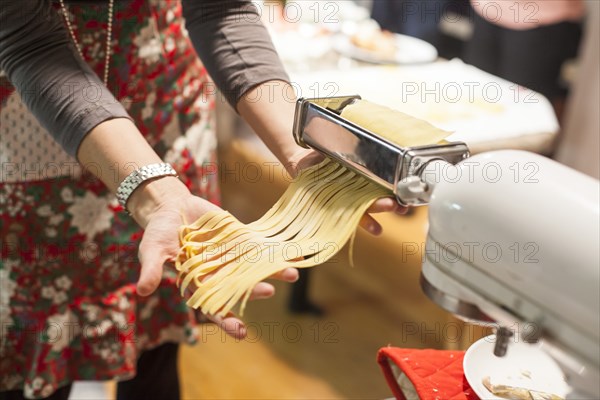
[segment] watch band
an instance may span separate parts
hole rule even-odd
[[[144,166],[134,171],[125,178],[120,184],[116,193],[117,198],[120,204],[128,211],[126,205],[128,199],[135,190],[144,182],[151,179],[167,176],[177,176],[177,173],[169,163],[156,163]]]

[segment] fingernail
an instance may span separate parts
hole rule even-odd
[[[378,235],[381,233],[381,229],[379,225],[372,223],[370,224],[369,225],[369,231],[374,235]]]
[[[290,274],[293,274],[293,279],[289,280],[292,282],[294,282],[298,281],[299,277],[299,272],[296,272],[292,270],[291,272],[290,270]]]
[[[241,327],[238,332],[238,333],[240,339],[244,339],[246,337],[247,333],[247,329],[245,327]]]

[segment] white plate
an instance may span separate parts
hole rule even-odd
[[[363,49],[354,45],[351,40],[347,35],[340,34],[335,37],[333,41],[333,46],[336,51],[345,56],[365,62],[377,64],[412,64],[427,63],[435,61],[438,56],[436,48],[426,41],[406,35],[396,34],[394,35],[397,51],[393,57],[386,58],[377,53]]]
[[[516,379],[515,386],[555,394],[564,398],[571,389],[565,381],[562,371],[551,357],[539,348],[539,345],[516,342],[509,343],[507,354],[503,357],[496,357],[493,353],[495,341],[495,336],[491,335],[477,341],[466,351],[463,361],[464,374],[469,384],[476,394],[483,400],[506,400],[492,394],[482,383],[483,378],[487,376],[498,377],[509,379]],[[532,381],[526,380],[518,380],[522,370],[531,372]],[[521,384],[527,382],[526,386]]]

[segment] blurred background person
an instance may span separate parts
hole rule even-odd
[[[586,13],[585,29],[580,51],[578,66],[571,93],[566,109],[564,127],[554,156],[556,160],[591,176],[600,179],[600,117],[598,113],[600,109],[600,1],[587,1],[586,6]]]
[[[581,21],[584,15],[584,4],[582,0],[524,1],[499,1],[482,0],[470,2],[473,8],[473,35],[467,43],[463,57],[464,61],[494,75],[541,93],[551,101],[560,121],[568,87],[561,81],[561,70],[565,62],[576,57],[581,35]]]
[[[382,30],[414,37],[424,40],[435,46],[440,56],[448,59],[460,56],[464,43],[456,29],[469,13],[469,0],[424,0],[420,1],[410,0],[374,0],[371,6],[371,17],[378,22]]]

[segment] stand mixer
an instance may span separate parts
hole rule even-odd
[[[495,355],[505,356],[514,341],[536,343],[554,359],[561,368],[572,390],[567,399],[600,399],[600,186],[598,181],[546,158],[529,152],[507,150],[484,153],[471,157],[464,142],[403,148],[341,117],[342,109],[360,96],[315,99],[300,99],[297,104],[293,135],[299,145],[315,149],[389,190],[401,205],[429,205],[429,227],[421,276],[421,288],[429,298],[447,310],[470,322],[497,325]]]

